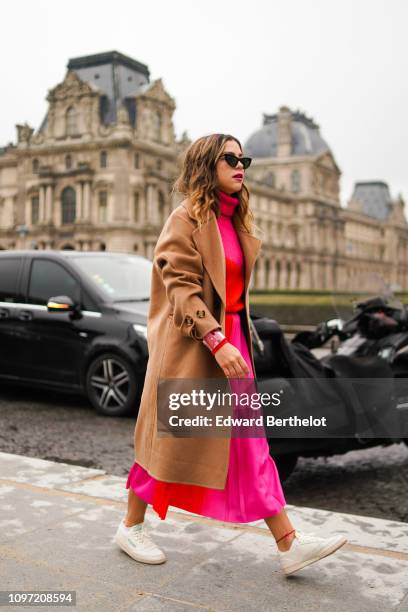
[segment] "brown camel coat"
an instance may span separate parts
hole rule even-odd
[[[157,437],[157,391],[159,378],[225,378],[225,374],[210,351],[202,342],[202,337],[217,327],[225,333],[226,279],[224,249],[215,213],[211,211],[210,219],[199,230],[192,214],[191,201],[188,197],[174,209],[166,221],[158,240],[154,252],[147,334],[149,357],[139,411],[134,434],[135,460],[148,471],[150,475],[162,481],[191,484],[220,489],[225,487],[229,458],[230,437],[197,437],[193,438]],[[249,306],[248,287],[252,270],[262,241],[246,231],[235,213],[232,220],[237,231],[243,251],[245,264],[245,303],[244,332],[249,348],[252,365],[255,372],[249,321]]]

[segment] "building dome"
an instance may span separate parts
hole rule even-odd
[[[362,181],[355,183],[354,191],[351,200],[358,203],[362,212],[369,216],[379,220],[386,220],[392,210],[393,206],[388,184],[382,181]]]
[[[271,158],[269,157],[316,155],[329,150],[327,143],[320,135],[319,126],[310,118],[299,111],[292,111],[286,107],[281,107],[278,113],[271,115],[263,115],[263,126],[249,137],[244,146],[244,153],[255,158]]]

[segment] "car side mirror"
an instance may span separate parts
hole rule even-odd
[[[50,312],[71,312],[75,310],[75,305],[72,299],[68,296],[60,296],[50,297],[47,302],[47,310]]]

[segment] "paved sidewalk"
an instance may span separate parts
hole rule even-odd
[[[76,590],[76,607],[36,607],[42,610],[120,611],[124,610],[151,611],[253,611],[408,612],[408,523],[398,522],[287,505],[286,510],[295,527],[325,535],[335,532],[345,534],[350,541],[337,552],[289,577],[285,577],[280,569],[275,543],[263,520],[247,524],[224,523],[175,509],[162,522],[149,507],[146,517],[155,540],[166,551],[168,562],[154,566],[137,563],[116,547],[113,537],[126,506],[125,479],[108,475],[103,471],[4,453],[0,454],[0,590]],[[15,606],[6,609],[23,609]]]

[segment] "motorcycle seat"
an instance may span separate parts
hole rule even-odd
[[[383,358],[376,356],[365,356],[331,355],[325,361],[325,367],[329,366],[333,370],[337,377],[346,378],[392,378],[393,374],[392,370],[388,363]]]

